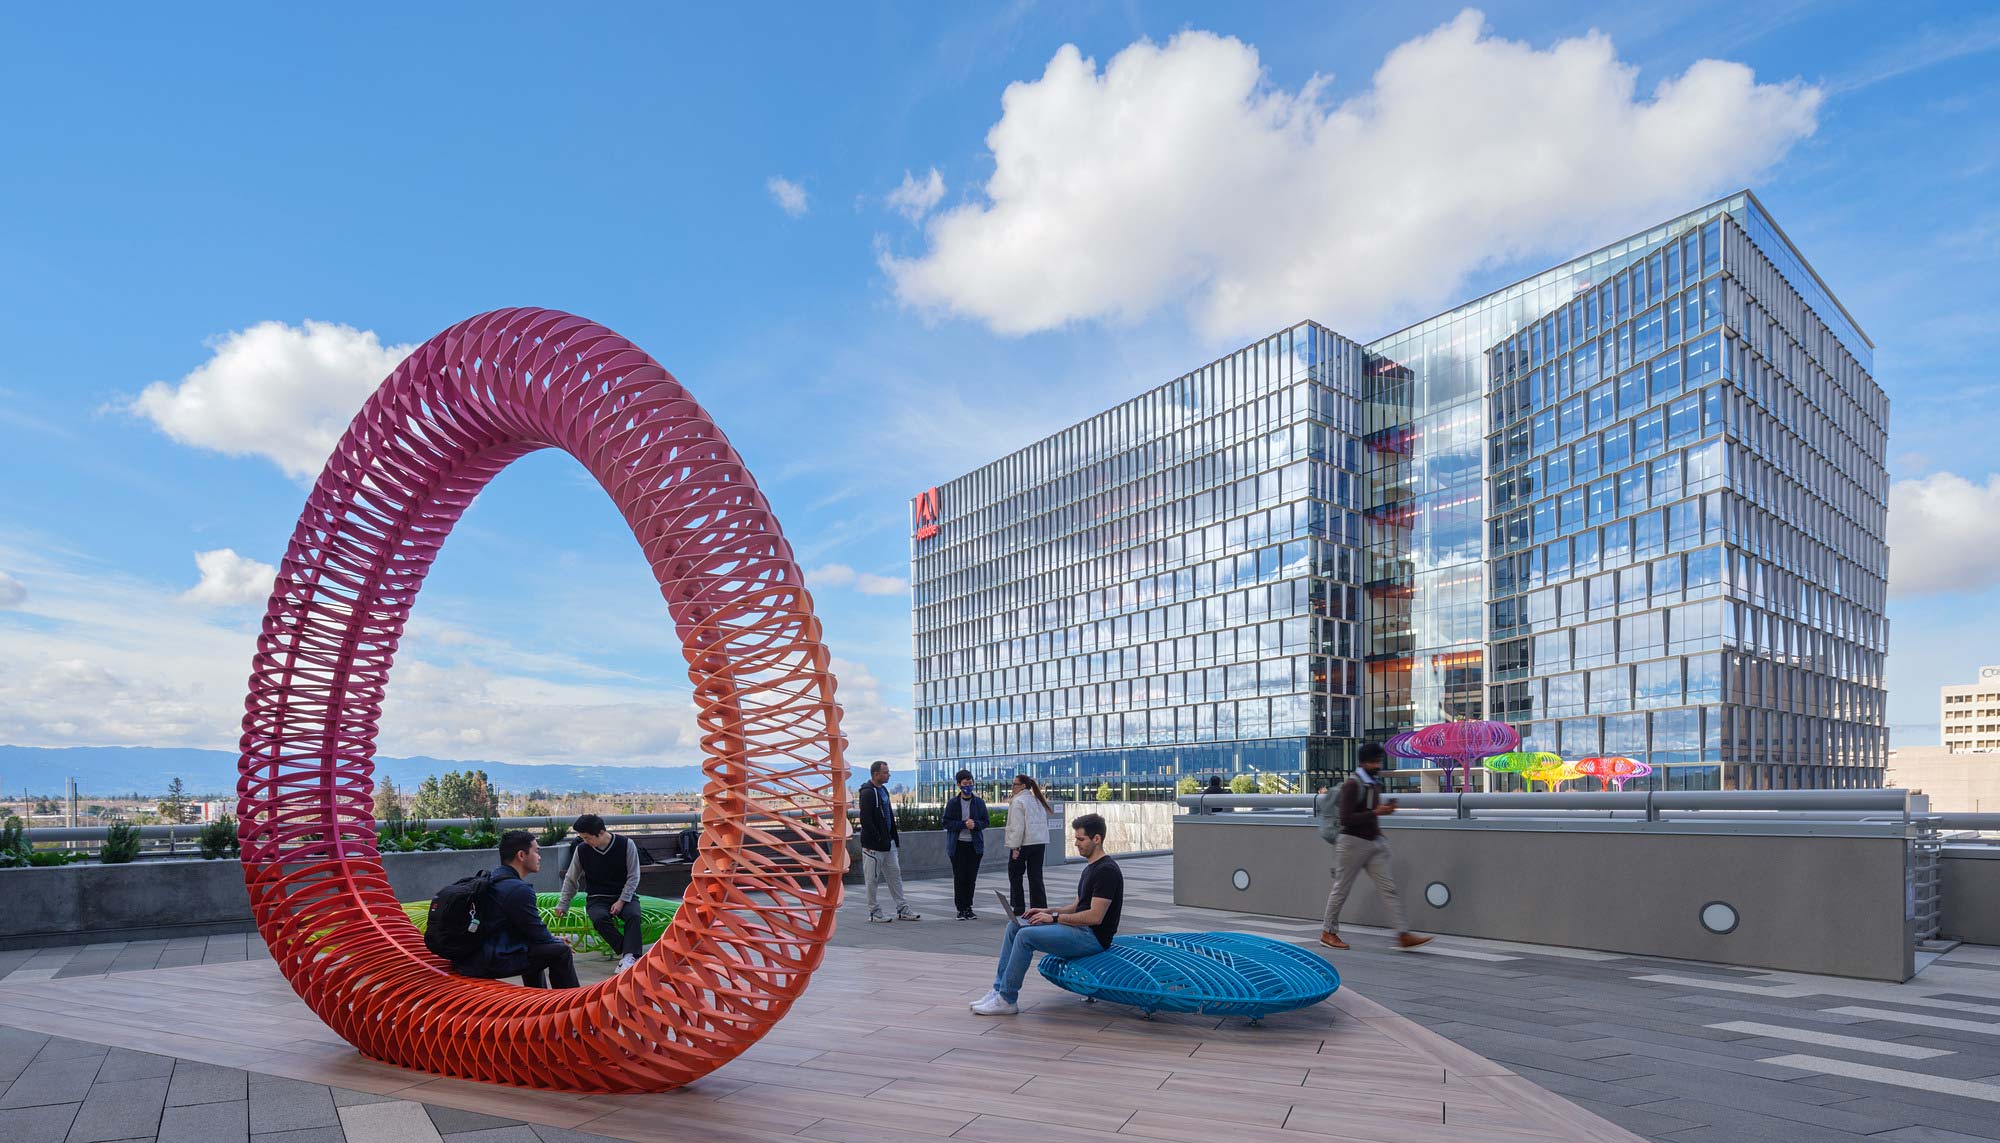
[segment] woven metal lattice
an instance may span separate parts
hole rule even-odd
[[[575,315],[515,308],[477,316],[444,331],[413,352],[364,403],[313,486],[280,568],[258,641],[244,717],[238,787],[243,869],[259,930],[293,989],[335,1032],[372,1058],[472,1080],[577,1092],[643,1092],[675,1088],[728,1062],[768,1030],[803,990],[833,928],[845,858],[847,778],[829,658],[797,564],[750,472],[703,409],[666,370],[621,336]],[[635,968],[580,990],[542,990],[456,976],[428,951],[391,891],[377,852],[371,763],[391,664],[426,573],[456,521],[480,490],[513,460],[541,448],[561,448],[582,463],[622,511],[659,584],[688,660],[706,773],[700,850],[679,915]]]
[[[1099,954],[1074,959],[1046,954],[1037,965],[1041,975],[1059,988],[1087,997],[1139,1007],[1145,1012],[1164,1011],[1258,1018],[1319,1003],[1339,988],[1341,978],[1333,966],[1317,955],[1273,939],[1242,933],[1161,933],[1115,937],[1111,948]]]

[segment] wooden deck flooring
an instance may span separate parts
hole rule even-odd
[[[980,1017],[965,1007],[990,984],[991,959],[956,954],[835,948],[793,1012],[744,1056],[678,1092],[635,1096],[579,1096],[521,1090],[430,1076],[365,1059],[323,1026],[267,960],[0,984],[0,1024],[637,1141],[706,1139],[721,1143],[921,1143],[949,1137],[974,1143],[1131,1143],[1134,1138],[1204,1143],[1219,1137],[1251,1143],[1312,1143],[1317,1140],[1429,1143],[1530,1143],[1541,1140],[1629,1143],[1639,1138],[1343,987],[1329,1003],[1248,1026],[1245,1021],[1165,1015],[1148,1022],[1127,1008],[1085,1004],[1031,976],[1019,1017]]]

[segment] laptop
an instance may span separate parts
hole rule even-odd
[[[996,888],[993,892],[1003,914],[1013,919],[1017,919],[1022,915],[1013,909],[1009,896]]]

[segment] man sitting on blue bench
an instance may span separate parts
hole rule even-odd
[[[993,990],[970,1006],[974,1013],[985,1015],[1017,1014],[1019,992],[1036,953],[1046,953],[1073,960],[1093,956],[1110,948],[1118,927],[1123,897],[1122,873],[1116,862],[1105,854],[1106,823],[1095,813],[1079,816],[1072,821],[1073,837],[1078,853],[1088,861],[1081,876],[1075,904],[1063,910],[1030,909],[1008,923],[1000,949]]]

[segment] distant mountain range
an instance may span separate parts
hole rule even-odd
[[[237,781],[237,754],[220,750],[150,747],[85,747],[51,748],[0,745],[0,793],[56,796],[63,792],[65,779],[75,777],[79,793],[108,798],[130,794],[154,796],[163,793],[172,777],[180,776],[191,795],[233,794]],[[700,766],[638,766],[527,764],[474,760],[449,760],[418,756],[375,759],[376,775],[389,777],[410,794],[425,777],[453,770],[482,769],[499,789],[517,792],[539,789],[555,793],[684,792],[701,790],[705,780]]]

